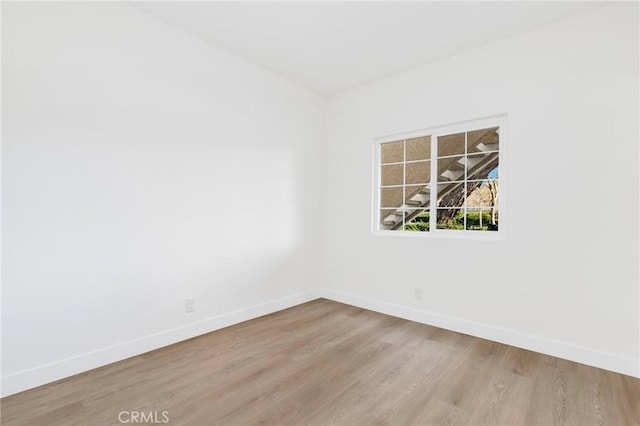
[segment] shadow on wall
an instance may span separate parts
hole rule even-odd
[[[24,262],[8,262],[11,277],[3,283],[3,375],[8,375],[138,338],[210,317],[299,293],[304,271],[306,252],[300,250],[303,232],[298,221],[301,207],[295,190],[296,180],[292,151],[287,149],[235,148],[214,148],[183,149],[168,156],[166,152],[124,153],[125,158],[109,172],[105,169],[84,176],[83,185],[99,187],[103,190],[85,194],[66,185],[59,186],[57,197],[60,201],[37,225],[28,219],[16,224],[15,236],[26,233],[25,226],[40,226],[38,245],[24,245]],[[184,313],[185,297],[197,298],[197,312],[191,316]],[[138,168],[123,166],[123,162],[138,163]],[[46,286],[41,280],[46,272]],[[33,290],[26,293],[19,288]]]

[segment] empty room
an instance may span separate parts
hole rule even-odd
[[[617,426],[640,425],[640,2],[334,2],[88,1],[60,2],[2,1],[1,73],[1,425],[83,426],[147,424],[190,425],[378,425]]]

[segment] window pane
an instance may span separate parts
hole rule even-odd
[[[407,184],[429,183],[430,179],[430,175],[431,171],[430,166],[430,161],[423,161],[425,162],[407,163],[406,166],[406,175],[405,179]]]
[[[464,230],[464,212],[459,209],[437,209],[437,229],[447,229]]]
[[[380,209],[380,229],[390,230],[397,226],[402,224],[402,213],[396,209]]]
[[[488,178],[493,179],[498,178],[499,166],[499,157],[497,153],[491,154],[479,155],[471,155],[467,157],[467,163],[469,168],[467,172],[467,180],[483,180]]]
[[[406,161],[422,160],[426,160],[430,159],[431,153],[431,149],[430,136],[428,136],[406,140]]]
[[[456,134],[448,135],[438,137],[438,146],[437,153],[438,157],[457,155],[463,155],[465,152],[465,133],[460,133]]]
[[[400,162],[404,161],[404,141],[398,141],[396,142],[385,143],[381,144],[381,164]]]
[[[392,185],[403,185],[403,167],[402,163],[397,165],[387,165],[381,167],[381,185],[385,186]]]
[[[470,153],[492,151],[499,149],[499,140],[498,127],[496,127],[467,132],[467,152]]]
[[[467,208],[466,227],[467,230],[484,231],[498,231],[498,212],[497,208],[493,209],[489,208]]]
[[[462,156],[458,157],[452,157],[448,158],[438,159],[438,182],[461,181],[465,179],[465,165],[465,158]]]
[[[391,188],[381,188],[381,197],[380,207],[388,207],[386,208],[395,207],[400,207],[402,203],[403,195],[403,187],[393,187]]]
[[[428,204],[430,199],[430,185],[415,185],[413,186],[407,186],[405,192],[405,203],[409,206],[423,206]]]
[[[492,207],[498,205],[499,195],[499,180],[485,180],[483,181],[476,181],[468,182],[468,186],[467,207]]]
[[[444,187],[439,186],[438,201],[438,207],[456,208],[460,208],[464,206],[465,200],[465,185],[463,181],[458,183],[452,183]]]
[[[409,222],[405,223],[404,228],[405,231],[420,232],[429,232],[430,217],[429,219],[430,214],[429,210],[427,210],[422,212]]]

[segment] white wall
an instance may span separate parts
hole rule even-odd
[[[638,211],[638,92],[638,3],[611,5],[513,38],[427,65],[333,97],[329,105],[326,199],[325,281],[331,298],[639,376]],[[507,239],[502,242],[387,237],[371,235],[371,186],[373,139],[377,137],[502,113],[508,113],[507,163],[500,166],[508,175]],[[414,287],[424,288],[425,300],[413,300]]]
[[[255,316],[314,298],[319,285],[320,205],[325,100],[122,3],[3,4],[3,87],[3,205],[2,372],[5,395]],[[196,313],[186,314],[183,306],[187,297],[196,297]]]

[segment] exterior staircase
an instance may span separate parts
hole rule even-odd
[[[439,173],[437,187],[438,201],[442,200],[445,196],[454,192],[464,190],[464,183],[458,180],[464,180],[465,172],[467,176],[480,176],[482,171],[491,172],[487,168],[493,169],[498,161],[499,151],[499,143],[489,143],[479,142],[475,147],[475,151],[454,161],[448,163],[445,170]],[[426,184],[411,192],[405,194],[404,203],[382,217],[381,222],[383,229],[392,230],[402,229],[404,215],[404,222],[409,222],[429,208],[430,204],[432,184]],[[443,158],[437,161],[450,160],[456,160]],[[486,139],[483,137],[478,140]]]

